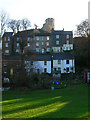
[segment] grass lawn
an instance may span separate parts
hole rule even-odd
[[[62,89],[57,89],[53,91],[51,90],[45,90],[23,91],[4,91],[3,93],[2,110],[3,118],[30,118],[34,117],[43,118],[88,118],[88,87],[86,84],[82,84],[75,87],[70,87]]]

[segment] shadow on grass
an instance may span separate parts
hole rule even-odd
[[[62,89],[53,91],[45,90],[39,91],[27,92],[27,94],[22,94],[22,92],[16,93],[15,92],[14,97],[12,92],[6,92],[3,97],[4,97],[3,106],[3,118],[13,118],[11,117],[18,118],[29,118],[33,117],[48,118],[78,118],[82,117],[87,118],[88,115],[87,114],[83,116],[82,116],[83,114],[88,112],[87,94],[85,89],[79,88],[70,89],[72,88],[68,89]],[[9,95],[9,100],[7,100],[7,98]],[[7,93],[7,95],[5,94]],[[11,95],[9,94],[11,93]]]

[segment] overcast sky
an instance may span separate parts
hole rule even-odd
[[[9,14],[10,18],[14,19],[18,19],[27,18],[31,21],[32,26],[32,28],[34,24],[37,24],[39,27],[40,29],[43,25],[43,22],[44,24],[46,18],[54,18],[55,20],[55,29],[58,30],[62,30],[64,28],[66,30],[75,30],[77,24],[78,24],[83,20],[87,19],[88,17],[88,4],[89,0],[0,0],[0,9],[3,9]]]

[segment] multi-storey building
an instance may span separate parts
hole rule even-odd
[[[13,41],[12,40],[13,32],[5,32],[2,39],[2,52],[4,55],[8,55],[12,53],[13,51]]]
[[[73,35],[72,31],[68,31],[60,30],[62,31],[58,30],[53,30],[51,34],[52,46],[53,53],[54,52],[60,52],[68,50],[68,51],[73,50]]]
[[[48,32],[43,29],[29,29],[31,30],[21,31],[15,34],[12,33],[14,32],[5,32],[2,38],[2,43],[3,61],[3,74],[7,74],[8,71],[9,75],[16,72],[16,70],[20,64],[21,62],[20,52],[26,53],[24,52],[27,48],[32,51],[35,56],[35,59],[33,56],[27,57],[24,56],[25,66],[27,72],[31,72],[31,71],[39,73],[45,72],[48,73],[53,73],[53,75],[59,75],[63,73],[68,73],[72,72],[75,73],[75,69],[74,56],[69,53],[66,54],[64,51],[68,51],[73,50],[73,35],[72,31],[56,30],[52,29],[51,32]],[[52,27],[54,27],[53,20],[53,18],[51,22],[50,21],[48,18],[46,21],[46,23],[50,23]],[[32,61],[31,59],[32,57]]]
[[[29,30],[23,31],[16,33],[14,36],[12,32],[5,32],[3,36],[3,47],[2,45],[3,50],[3,54],[8,54],[8,55],[12,53],[19,53],[21,52],[21,48],[20,48],[22,44],[22,47],[27,48],[27,47],[34,51],[39,52],[43,52],[41,53],[48,52],[62,52],[68,50],[68,51],[73,50],[73,35],[72,31],[68,31],[60,30],[62,31],[52,30],[52,32],[50,33],[47,32],[42,30],[43,29],[33,29]]]

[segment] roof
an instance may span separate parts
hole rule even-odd
[[[73,55],[70,53],[66,53],[60,52],[62,53],[53,53],[52,57],[53,55],[53,60],[64,59],[74,59],[74,55]]]
[[[22,35],[26,36],[39,35],[49,35],[51,34],[41,29],[29,29],[31,30],[20,31],[13,36],[17,36],[15,37]]]
[[[52,34],[74,34],[72,33],[74,32],[70,31],[58,30],[52,30]]]
[[[31,60],[34,61],[46,61],[44,60],[49,61],[51,60],[51,55],[46,53],[44,54],[35,52],[30,55],[24,55],[24,60],[31,61]],[[53,53],[52,56],[53,56],[53,60],[58,60],[61,59],[59,60],[67,59],[65,60],[70,59],[74,59],[74,56],[70,53]],[[10,60],[14,61],[21,60],[21,56],[19,55],[13,55],[11,56],[5,56],[4,55],[3,60]]]
[[[33,53],[32,56],[25,56],[25,60],[40,61],[46,61],[44,60],[49,61],[51,60],[51,56],[47,54],[37,53]]]
[[[3,34],[3,38],[4,36],[11,37],[13,34],[13,32],[6,32]]]

